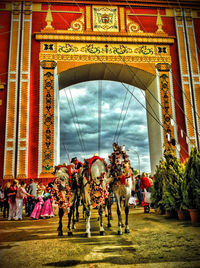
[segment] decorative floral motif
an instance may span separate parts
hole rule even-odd
[[[90,185],[90,189],[89,192],[91,199],[92,203],[95,204],[102,204],[102,206],[105,202],[105,198],[108,198],[109,192],[108,193],[109,183],[106,183],[105,187],[103,187],[103,180],[101,180],[99,185],[96,184],[95,181],[92,181]]]
[[[141,46],[135,49],[134,52],[138,54],[149,55],[150,53],[150,55],[154,54],[153,48],[149,48],[145,45],[143,46]]]
[[[78,48],[70,44],[64,44],[66,45],[61,46],[63,45],[59,45],[58,50],[58,52],[68,53],[71,52],[77,52],[78,50]]]

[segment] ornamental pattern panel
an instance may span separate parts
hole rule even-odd
[[[47,173],[49,177],[51,175],[48,173],[52,173],[54,168],[54,68],[56,67],[56,63],[54,62],[46,62],[44,61],[40,64],[43,68],[43,116],[42,123],[43,121],[42,130],[42,171],[40,175],[41,176],[46,176]]]
[[[162,120],[164,135],[164,143],[166,148],[170,147],[173,143],[175,140],[174,133],[174,129],[171,123],[172,117],[173,119],[172,111],[172,107],[170,89],[170,84],[169,75],[170,65],[168,64],[157,64],[157,68],[159,72],[160,90],[161,99],[162,111]]]

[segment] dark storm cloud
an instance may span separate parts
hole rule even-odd
[[[121,83],[106,81],[102,81],[101,124],[101,156],[105,157],[112,152],[112,144],[116,133],[119,134],[118,141],[120,145],[125,144],[127,149],[133,150],[128,152],[133,166],[137,168],[138,162],[136,153],[132,153],[135,149],[140,154],[141,162],[141,166],[143,170],[148,172],[150,170],[149,163],[149,153],[146,115],[146,111],[129,93],[126,95],[126,90]],[[91,82],[78,84],[64,90],[60,91],[60,148],[61,162],[66,162],[66,154],[63,143],[65,145],[71,157],[78,156],[82,162],[84,158],[91,157],[94,153],[98,152],[98,93],[99,81],[93,81]],[[140,101],[145,105],[145,99],[143,93],[138,89],[126,85]],[[126,96],[126,100],[122,113],[121,112],[125,96]],[[76,114],[74,111],[73,102],[76,110]],[[69,108],[68,100],[70,104]],[[121,116],[121,122],[119,120]]]

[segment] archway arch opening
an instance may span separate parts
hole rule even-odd
[[[161,112],[161,108],[159,105],[159,89],[157,85],[156,75],[152,72],[145,70],[145,68],[139,68],[132,66],[111,63],[105,64],[102,63],[98,64],[80,64],[76,67],[66,69],[58,74],[58,82],[60,90],[71,86],[79,88],[79,83],[89,81],[103,80],[110,81],[119,82],[123,89],[125,94],[127,87],[132,87],[139,88],[137,92],[136,99],[142,91],[145,98],[145,103],[147,111],[146,115],[147,119],[148,137],[147,141],[149,149],[150,157],[150,170],[152,174],[155,170],[155,168],[162,155],[162,148],[163,140],[162,133]],[[88,99],[88,95],[86,93],[86,103],[81,103],[82,107],[86,107],[86,111],[89,104],[87,103]],[[138,149],[133,145],[132,149]],[[141,106],[138,110],[142,110]],[[122,144],[126,144],[125,140]],[[64,146],[62,143],[60,147]],[[128,93],[128,94],[130,98],[130,93]],[[119,142],[121,144],[120,139]],[[110,148],[112,144],[111,142]]]
[[[150,164],[149,147],[147,121],[145,106],[145,92],[135,87],[125,84],[125,88],[121,83],[105,80],[85,82],[74,85],[61,90],[59,94],[60,96],[60,162],[68,162],[71,158],[76,156],[82,162],[84,158],[88,158],[97,153],[108,161],[108,156],[112,151],[112,144],[115,140],[121,145],[125,145],[125,148],[130,158],[132,167],[141,171],[150,172]],[[100,85],[102,87],[101,110],[100,115],[98,109],[99,103],[98,94]],[[99,134],[100,136],[100,153],[98,149]],[[99,129],[99,115],[101,122],[101,129]],[[126,89],[127,87],[133,95],[127,92]],[[140,103],[134,98],[136,96]]]

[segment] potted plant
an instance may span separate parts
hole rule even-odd
[[[154,206],[160,210],[165,210],[166,214],[168,218],[176,216],[178,212],[179,216],[185,207],[183,200],[182,191],[182,186],[184,175],[184,166],[177,158],[174,151],[170,148],[164,150],[164,159],[161,160],[159,165],[156,170],[155,176],[154,186],[152,195],[152,199],[154,203]],[[183,212],[182,215],[183,217]]]
[[[182,186],[184,175],[184,166],[177,158],[174,152],[171,148],[169,148],[164,151],[165,165],[165,171],[166,169],[165,175],[163,179],[163,196],[162,201],[163,205],[168,213],[167,217],[173,217],[177,214],[175,213],[179,211],[183,208]]]
[[[164,160],[160,160],[159,164],[160,165],[156,166],[156,170],[154,175],[154,179],[153,186],[151,193],[151,199],[152,205],[155,209],[157,214],[164,214],[164,208],[162,203],[163,189],[163,185],[162,181],[163,175],[165,172],[165,167]]]
[[[195,147],[193,147],[190,154],[189,158],[186,164],[185,175],[183,183],[183,198],[184,202],[186,205],[190,214],[191,219],[192,223],[199,222],[200,222],[200,154],[199,150]]]

